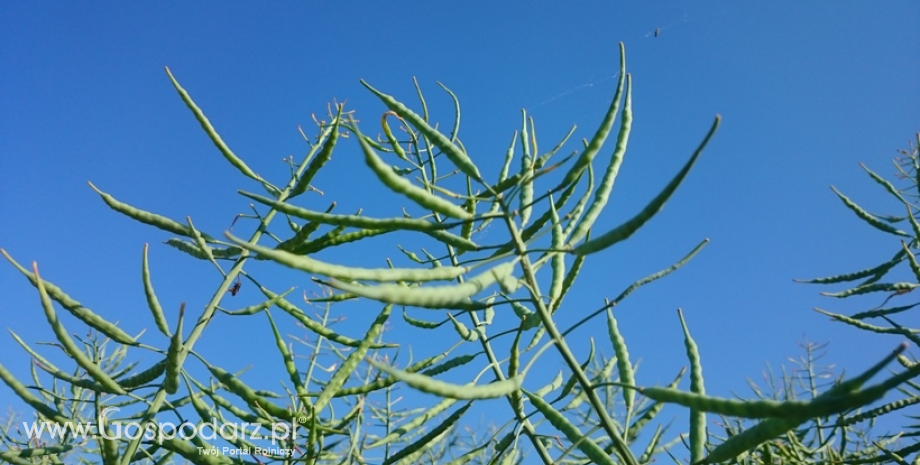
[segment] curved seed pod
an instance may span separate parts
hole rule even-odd
[[[258,412],[263,411],[274,417],[289,420],[295,418],[296,414],[287,409],[277,405],[260,396],[251,388],[234,375],[216,366],[208,365],[207,367],[214,377],[230,391],[245,401],[253,411]]]
[[[145,385],[154,381],[165,372],[166,366],[166,359],[164,359],[151,366],[151,367],[141,372],[118,381],[122,388],[127,389],[131,389]]]
[[[171,238],[164,242],[164,243],[197,259],[204,260],[209,260],[207,254],[199,248],[198,244],[176,238]],[[242,250],[236,247],[219,248],[210,247],[211,256],[215,258],[228,259],[236,259]]]
[[[805,418],[769,418],[729,438],[711,451],[704,459],[692,464],[712,464],[726,461],[758,446],[764,442],[779,436],[803,423]]]
[[[701,359],[697,345],[691,336],[680,309],[678,309],[678,314],[685,338],[685,345],[690,367],[691,392],[701,396],[705,395],[704,381],[702,371]],[[690,407],[690,428],[689,435],[691,454],[691,462],[695,463],[702,459],[705,455],[707,436],[705,411]]]
[[[365,161],[367,165],[377,176],[380,181],[392,190],[412,200],[422,207],[457,219],[469,219],[470,215],[465,209],[437,196],[426,190],[395,174],[386,163],[382,161],[371,146],[367,144],[362,134],[356,133],[357,137],[365,154]]]
[[[709,132],[695,152],[681,170],[655,198],[639,213],[631,219],[602,235],[596,238],[581,244],[573,249],[573,253],[580,255],[588,254],[600,251],[626,239],[630,236],[662,209],[664,205],[689,172],[720,124],[721,117],[717,116]]]
[[[4,250],[0,248],[0,253],[37,288],[41,285],[48,297],[56,301],[78,319],[120,344],[131,345],[137,345],[136,339],[112,323],[104,319],[72,298],[51,282],[39,278],[37,273],[31,273],[17,262]]]
[[[318,230],[321,225],[320,223],[311,221],[298,229],[292,237],[278,244],[275,248],[289,252],[293,252],[307,242],[312,234]],[[335,204],[333,201],[333,207]],[[292,221],[291,224],[295,224]]]
[[[222,312],[228,315],[238,316],[245,315],[253,315],[259,313],[276,305],[277,301],[284,297],[294,290],[293,287],[282,294],[263,302],[234,311],[229,311],[221,309]]]
[[[194,237],[193,233],[187,225],[182,224],[163,216],[139,209],[124,203],[120,202],[110,195],[100,190],[89,181],[89,186],[98,194],[102,197],[103,201],[112,209],[140,222],[153,226],[159,229],[190,238]],[[214,239],[206,234],[202,234],[203,238],[208,242],[214,242]]]
[[[447,320],[436,323],[413,318],[408,316],[404,307],[402,315],[405,322],[413,326],[425,329],[432,329],[440,327]]]
[[[615,149],[599,186],[595,193],[593,201],[584,215],[577,223],[569,240],[573,244],[579,242],[591,228],[606,205],[611,193],[626,151],[633,118],[632,113],[632,87],[631,76],[626,74],[626,95],[625,102],[621,116],[621,124]]]
[[[837,190],[835,187],[831,186],[831,188],[834,192],[848,208],[854,212],[858,217],[870,225],[881,231],[900,236],[907,237],[912,237],[911,235],[894,227],[883,221],[874,215],[866,211],[856,204],[846,196]]]
[[[206,423],[214,422],[214,416],[211,409],[203,399],[197,395],[190,395],[189,398],[194,409],[202,420]],[[190,383],[187,376],[183,375],[184,381],[186,385],[188,392],[194,394]]]
[[[278,350],[282,357],[283,362],[290,379],[295,386],[295,390],[299,398],[308,401],[306,394],[307,392],[293,357],[285,342],[281,336],[273,319],[270,312],[265,312],[273,332]],[[272,300],[272,304],[282,297],[279,296]],[[267,397],[264,393],[257,391],[257,394]]]
[[[422,375],[429,376],[435,376],[446,372],[452,369],[465,365],[475,359],[481,352],[474,354],[467,354],[455,357],[444,363],[423,371],[421,373]],[[415,372],[407,368],[407,372]]]
[[[911,204],[905,199],[894,185],[889,181],[885,179],[870,169],[861,162],[860,165],[867,173],[874,180],[881,185],[891,194],[896,197],[899,201],[905,205]],[[908,213],[910,213],[910,209],[908,207]]]
[[[449,141],[452,143],[461,143],[457,140],[460,124],[460,105],[459,100],[455,94],[441,82],[437,82],[438,86],[440,86],[451,98],[454,104],[455,114],[455,121],[451,132],[451,136]],[[461,146],[462,149],[462,143]]]
[[[509,147],[506,152],[505,158],[501,169],[499,173],[498,182],[489,188],[487,193],[482,194],[480,198],[484,200],[500,193],[507,189],[517,185],[517,180],[511,182],[508,176],[511,163],[513,159],[516,142],[518,137],[518,133],[516,130],[512,137]],[[499,210],[495,203],[489,213],[493,213]]]
[[[50,406],[30,392],[28,388],[20,382],[8,371],[0,363],[0,378],[5,384],[11,388],[14,393],[28,405],[44,417],[60,424],[64,424],[71,421],[59,411]]]
[[[612,310],[608,308],[607,313],[608,332],[617,359],[616,364],[621,382],[631,385],[635,385],[635,377],[633,367],[630,361],[628,349],[624,339],[618,328],[617,322],[613,314]],[[630,389],[622,389],[624,401],[627,410],[632,410],[635,398],[635,392]]]
[[[665,403],[657,401],[638,414],[632,425],[628,427],[624,435],[627,441],[631,443],[637,439],[638,435],[645,425],[652,421],[663,408]],[[668,388],[674,389],[679,383],[686,371],[683,367],[676,377],[668,386]]]
[[[592,138],[586,149],[579,157],[567,173],[564,179],[555,190],[561,189],[565,186],[576,183],[578,178],[592,161],[604,143],[612,128],[617,115],[624,86],[626,74],[625,55],[625,46],[621,41],[620,45],[620,63],[619,80],[615,94],[606,114],[601,124]]]
[[[562,291],[557,299],[553,303],[551,310],[553,314],[560,306],[565,296],[573,284],[586,259],[586,255],[577,255],[574,260],[571,267],[565,277],[562,284]],[[586,237],[590,238],[590,234]]]
[[[339,136],[339,128],[344,105],[338,105],[337,114],[332,124],[331,129],[327,129],[329,134],[324,143],[318,155],[312,159],[304,172],[300,177],[288,196],[288,199],[295,197],[305,192],[308,188],[310,183],[317,173],[325,164],[330,159]]]
[[[324,224],[359,228],[392,230],[397,229],[425,232],[445,229],[449,227],[421,219],[405,218],[373,218],[355,215],[346,215],[323,213],[317,212],[244,191],[239,191],[239,194],[255,201],[271,207],[280,212],[296,217]]]
[[[660,423],[656,428],[656,430],[653,435],[648,444],[639,458],[638,461],[641,464],[651,463],[652,456],[657,448],[661,438],[664,429]]]
[[[551,212],[547,210],[545,213],[535,220],[521,232],[521,237],[523,241],[527,242],[541,231],[546,222],[550,220],[551,216]],[[559,198],[554,204],[557,211],[561,210],[574,192],[578,182],[571,184],[561,193]],[[513,243],[509,242],[496,250],[489,258],[501,256],[514,249]]]
[[[528,345],[523,351],[527,352],[531,350],[539,344],[546,332],[546,327],[541,325],[537,329]]]
[[[452,280],[469,271],[469,267],[413,268],[381,268],[377,269],[363,268],[355,268],[327,263],[304,256],[297,255],[281,250],[273,249],[250,243],[234,236],[228,232],[224,235],[231,241],[239,245],[243,248],[257,253],[276,262],[291,268],[340,279],[376,281],[381,282],[404,281],[418,282],[440,280]]]
[[[195,227],[192,221],[190,216],[186,216],[186,221],[193,235],[193,238],[198,246],[199,250],[203,253],[206,259],[207,260],[219,268],[214,258],[212,250],[208,245],[199,231]]]
[[[393,115],[402,121],[402,120],[397,113],[391,111],[387,111],[381,117],[381,125],[385,135],[387,138],[395,154],[400,158],[408,162],[410,161],[405,151],[402,147],[399,142],[393,134],[387,122],[387,115]]]
[[[162,440],[160,444],[162,448],[180,455],[191,463],[203,465],[229,465],[233,463],[227,456],[217,455],[220,451],[215,446],[203,447],[204,451],[208,449],[209,453],[202,453],[197,446],[186,440],[175,437],[167,437]],[[207,446],[207,442],[202,445]],[[214,451],[213,455],[210,451]]]
[[[833,319],[860,329],[881,334],[899,334],[907,336],[909,338],[914,335],[920,333],[920,330],[913,330],[901,327],[885,327],[869,324],[857,319],[815,308],[814,310],[830,317]]]
[[[452,322],[455,329],[461,337],[463,339],[471,342],[475,341],[479,339],[479,333],[475,331],[471,331],[466,325],[461,322],[457,320],[448,312],[448,319]]]
[[[901,241],[902,249],[907,257],[912,271],[916,279],[920,282],[920,264],[918,264],[917,260],[911,252],[907,244],[903,241]]]
[[[483,385],[468,384],[460,385],[444,382],[425,375],[412,373],[394,368],[369,359],[369,363],[376,368],[404,382],[411,387],[423,392],[436,395],[444,398],[468,400],[497,398],[506,396],[520,389],[523,379],[522,375]]]
[[[580,197],[578,201],[571,211],[565,216],[569,221],[563,231],[564,237],[571,237],[571,234],[576,226],[580,223],[581,216],[594,189],[595,180],[593,167],[590,163],[587,168],[588,180],[588,184],[584,194]],[[586,236],[590,234],[590,230],[584,235]]]
[[[547,394],[557,389],[562,386],[563,380],[563,376],[561,370],[554,379],[548,384],[535,391],[534,395],[542,398]]]
[[[407,460],[413,457],[417,458],[418,454],[422,453],[437,443],[439,438],[446,434],[453,427],[472,405],[472,401],[468,403],[443,420],[440,424],[411,444],[386,459],[382,465],[389,465],[399,463],[404,463],[411,464],[416,463],[415,459]]]
[[[165,371],[166,375],[164,380],[163,387],[167,394],[175,394],[178,390],[181,371],[181,366],[184,359],[184,350],[182,338],[185,307],[185,301],[180,305],[179,316],[176,329],[171,338],[167,353]]]
[[[318,413],[322,411],[333,397],[342,387],[355,370],[366,355],[369,348],[382,332],[385,324],[389,317],[392,309],[392,305],[386,305],[378,315],[367,332],[360,344],[346,359],[336,371],[325,385],[323,390],[313,405],[313,412]]]
[[[905,202],[907,213],[907,217],[911,225],[915,238],[920,238],[920,222],[918,222],[913,213],[911,205]]]
[[[578,381],[576,377],[570,377],[563,387],[563,388],[558,397],[550,403],[554,403],[566,397],[573,389]],[[590,337],[590,348],[588,356],[585,361],[579,366],[583,372],[594,359],[595,349],[594,339]]]
[[[41,363],[45,366],[55,371],[62,371],[53,364],[34,350],[23,340],[14,332],[8,328],[8,331],[11,335],[23,349],[27,351],[33,358],[35,360]]]
[[[378,379],[372,382],[359,386],[341,389],[334,395],[335,398],[353,396],[357,394],[365,394],[389,387],[399,381],[395,378],[389,377]],[[443,353],[427,358],[408,367],[406,371],[414,373],[422,370],[444,359],[448,355],[448,351]],[[457,358],[456,358],[441,366],[452,365],[455,363]],[[446,371],[451,368],[447,368],[442,371]],[[317,393],[311,396],[318,396]],[[431,376],[427,371],[425,373]],[[442,366],[431,369],[440,368]],[[460,364],[454,365],[459,366]]]
[[[211,124],[208,119],[194,102],[188,93],[177,81],[167,66],[166,71],[171,81],[183,100],[191,111],[209,137],[225,158],[245,176],[264,183],[260,176],[250,169],[243,160],[238,157],[224,142]]]
[[[486,300],[487,307],[483,313],[483,319],[481,324],[486,326],[491,325],[494,319],[495,314],[495,310],[493,305],[495,296],[493,296]]]
[[[594,463],[600,465],[614,465],[617,463],[595,442],[584,434],[561,413],[540,397],[525,390],[523,392],[530,400],[534,406],[550,423],[554,427],[561,432],[583,453]]]
[[[148,260],[148,244],[145,244],[142,261],[142,278],[144,286],[145,296],[157,327],[165,336],[170,337],[171,335],[163,310],[155,294],[150,276]]]
[[[227,399],[215,393],[214,390],[209,390],[192,379],[192,382],[218,406],[240,419],[253,424],[270,427],[271,423],[262,417],[243,410],[235,405]],[[193,394],[188,397],[196,397],[196,394]]]
[[[284,311],[299,321],[307,329],[318,335],[337,343],[351,347],[358,347],[361,341],[336,333],[327,327],[310,318],[300,309],[282,297],[276,302],[276,306]],[[262,293],[270,298],[274,299],[277,295],[266,288],[259,286]],[[378,349],[382,348],[397,347],[397,345],[391,344],[373,344],[371,348]]]
[[[516,261],[511,261],[492,268],[460,284],[448,286],[425,286],[414,288],[409,288],[397,285],[361,286],[340,281],[333,279],[328,282],[330,286],[353,294],[391,304],[412,306],[437,309],[444,308],[467,309],[480,309],[486,307],[483,303],[470,301],[469,298],[511,273],[516,265]]]
[[[841,298],[850,297],[848,296],[866,294],[874,292],[898,292],[903,293],[911,291],[920,286],[920,284],[908,282],[899,282],[897,283],[880,283],[865,285],[861,285],[844,291],[832,293],[830,292],[823,292],[820,294],[827,296]]]
[[[37,264],[33,262],[33,273],[35,284],[38,289],[46,317],[58,340],[71,358],[86,371],[88,375],[104,387],[106,391],[118,394],[125,394],[125,392],[112,378],[87,356],[83,352],[70,337],[67,331],[57,317],[53,305],[38,271]]]
[[[363,229],[343,234],[337,232],[329,237],[323,237],[319,238],[315,241],[310,241],[304,244],[293,251],[296,254],[306,255],[315,253],[325,249],[347,243],[354,242],[367,238],[392,232],[392,230],[372,229]],[[344,228],[345,227],[338,227],[335,229]]]
[[[915,404],[920,403],[920,396],[913,396],[888,403],[877,408],[846,418],[840,418],[837,423],[838,426],[846,427],[866,420],[873,419],[897,410],[902,409]]]
[[[392,97],[375,89],[362,79],[360,82],[373,93],[391,110],[395,112],[413,126],[427,139],[440,149],[445,156],[465,174],[477,181],[483,182],[478,169],[469,157],[449,139],[428,124],[426,120]]]
[[[670,388],[650,387],[652,388],[637,388],[646,397],[657,402],[672,403],[700,411],[744,418],[763,419],[761,418],[803,416],[807,411],[811,401],[779,401],[767,399],[753,400],[745,400],[711,397],[701,394]]]

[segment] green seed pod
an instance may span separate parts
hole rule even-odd
[[[858,217],[870,225],[881,231],[904,237],[912,237],[911,235],[892,226],[886,222],[883,221],[874,215],[866,211],[832,186],[830,187],[834,192],[848,208],[854,212]]]
[[[148,244],[145,244],[143,253],[142,264],[142,277],[146,299],[150,310],[153,316],[157,328],[167,337],[171,336],[167,321],[162,308],[155,293],[150,276],[148,258]]]
[[[535,407],[555,428],[561,432],[583,453],[594,463],[600,465],[615,465],[616,463],[600,446],[589,437],[585,435],[561,413],[551,406],[552,405],[541,398],[525,390],[524,393]]]
[[[662,209],[664,205],[689,172],[720,124],[721,117],[717,116],[709,132],[695,152],[681,170],[655,198],[635,216],[629,220],[604,234],[581,244],[573,249],[573,253],[580,255],[585,255],[603,250],[629,237]]]
[[[705,395],[704,379],[702,373],[701,359],[697,345],[690,334],[680,308],[678,314],[685,338],[685,345],[690,367],[691,392],[701,396]],[[708,435],[706,427],[706,416],[704,411],[690,407],[690,429],[689,434],[691,454],[691,462],[696,463],[704,458]]]
[[[208,119],[201,110],[194,102],[188,93],[177,81],[167,66],[166,71],[172,83],[182,99],[186,104],[209,137],[225,158],[229,162],[241,172],[245,176],[259,181],[265,183],[259,176],[247,166],[245,162],[240,158],[227,146],[213,127]]]
[[[0,364],[0,378],[5,384],[11,388],[16,395],[32,408],[45,418],[62,425],[72,421],[59,411],[53,408],[31,393],[29,389],[15,378],[15,377]]]
[[[628,349],[624,339],[618,328],[617,322],[612,311],[608,308],[607,312],[608,332],[617,360],[616,364],[621,382],[630,385],[635,385],[635,380],[634,371],[630,361]],[[631,389],[623,389],[624,402],[627,410],[632,410],[635,398],[635,392]]]
[[[621,41],[620,46],[620,62],[619,81],[613,98],[602,122],[592,138],[586,149],[579,157],[567,173],[564,179],[555,190],[559,190],[566,186],[576,183],[579,177],[592,161],[603,145],[613,126],[619,107],[626,76],[625,53],[625,46]]]
[[[529,137],[528,132],[526,110],[522,110],[523,121],[521,135],[523,154],[521,164],[521,173],[524,180],[520,186],[519,203],[519,208],[521,216],[520,228],[524,228],[529,220],[531,213],[534,193],[533,186],[534,162],[533,156],[530,151]]]
[[[335,398],[353,396],[359,394],[365,394],[389,387],[398,382],[397,378],[391,377],[387,377],[359,386],[340,389],[334,396]],[[408,367],[406,371],[414,373],[422,370],[444,359],[448,355],[448,351],[443,353],[427,358]],[[427,371],[424,373],[430,376],[434,376]],[[443,365],[450,365],[450,362]]]
[[[112,323],[104,319],[62,291],[59,287],[48,281],[40,279],[37,274],[31,273],[17,262],[4,250],[0,248],[0,253],[37,288],[41,285],[48,296],[60,304],[73,315],[89,326],[94,328],[111,339],[121,344],[130,345],[137,345],[136,339]]]
[[[428,191],[395,174],[386,163],[382,161],[371,146],[364,140],[364,136],[358,132],[357,136],[365,155],[365,161],[367,165],[377,176],[381,182],[395,192],[402,194],[422,207],[458,219],[467,219],[471,218],[470,214],[463,208],[435,195]]]
[[[466,325],[461,322],[457,320],[448,312],[448,317],[453,324],[455,329],[461,337],[463,339],[471,342],[475,341],[479,339],[479,333],[475,331],[471,331]]]
[[[337,333],[306,315],[302,310],[285,299],[282,298],[276,301],[277,307],[283,310],[296,319],[307,329],[322,337],[326,338],[334,342],[351,347],[359,347],[360,341]],[[269,298],[274,298],[278,295],[265,288],[260,286],[260,291]],[[393,344],[373,344],[371,348],[378,349],[382,348],[395,347]]]
[[[294,385],[298,397],[304,400],[308,400],[306,395],[307,391],[295,363],[293,355],[282,337],[272,317],[270,312],[266,312],[267,317],[275,338],[276,346],[281,354],[284,365],[290,379]],[[271,300],[273,306],[281,296]],[[257,391],[257,394],[267,397],[266,393]]]
[[[258,395],[255,391],[232,374],[218,367],[209,365],[207,367],[214,377],[230,391],[245,401],[254,412],[264,412],[273,417],[289,420],[296,417],[296,414],[285,408],[279,406]]]
[[[304,256],[297,255],[281,250],[273,249],[247,242],[228,233],[224,233],[228,239],[246,249],[257,253],[280,264],[296,269],[339,279],[376,281],[381,282],[406,281],[418,282],[438,280],[452,280],[469,271],[469,267],[413,268],[381,268],[377,269],[363,268],[355,268],[327,263]]]
[[[420,391],[445,398],[466,400],[485,399],[503,397],[519,390],[524,377],[521,375],[484,385],[460,385],[444,382],[425,375],[410,373],[406,371],[393,368],[372,360],[367,360],[372,366],[404,382],[408,385]]]
[[[253,315],[259,313],[276,305],[279,300],[287,295],[295,289],[293,287],[282,294],[275,297],[254,305],[245,307],[239,310],[233,311],[222,310],[225,314],[234,316]]]
[[[240,195],[271,207],[280,212],[296,217],[324,224],[367,229],[397,230],[407,230],[425,232],[445,229],[447,227],[427,220],[410,218],[374,218],[356,215],[343,215],[317,212],[244,191],[239,191]]]
[[[615,149],[611,157],[608,167],[594,196],[594,200],[589,207],[587,211],[574,228],[568,243],[576,243],[584,237],[594,224],[600,213],[607,204],[625,154],[632,123],[632,87],[631,76],[626,74],[626,93],[625,104],[621,116],[621,125],[617,140]]]
[[[455,145],[446,137],[428,124],[424,118],[418,115],[391,96],[378,91],[361,79],[361,83],[373,93],[390,109],[406,120],[442,151],[444,155],[466,175],[477,181],[482,182],[482,178],[478,169],[466,153]]]
[[[323,132],[328,134],[318,155],[312,159],[304,172],[300,177],[288,196],[288,199],[295,197],[305,192],[308,188],[310,183],[317,173],[331,157],[334,148],[339,136],[339,128],[344,105],[337,105],[337,114],[332,124],[331,128],[328,128]]]
[[[424,286],[412,288],[396,285],[360,286],[333,279],[328,282],[330,286],[349,293],[391,304],[437,309],[448,308],[474,310],[484,308],[485,304],[468,300],[473,296],[513,271],[517,261],[511,261],[492,268],[460,284],[448,286]]]
[[[104,387],[107,392],[123,395],[125,391],[98,365],[92,361],[70,337],[68,332],[58,319],[45,285],[38,272],[37,264],[33,262],[32,272],[48,322],[51,326],[58,340],[71,358],[86,371],[88,375]],[[110,331],[110,328],[105,328]]]
[[[424,329],[432,329],[437,328],[444,324],[446,320],[436,323],[413,318],[408,316],[404,307],[402,315],[405,322],[413,326],[418,327]]]
[[[110,195],[96,188],[92,183],[88,183],[93,190],[102,197],[103,201],[112,209],[140,222],[153,226],[159,229],[190,238],[195,237],[188,226],[177,222],[169,218],[136,208],[124,203],[120,202]],[[203,238],[208,242],[214,242],[214,239],[206,234],[202,234]]]
[[[337,392],[341,389],[344,384],[357,368],[359,364],[365,357],[370,347],[377,339],[383,331],[384,326],[390,315],[392,309],[392,305],[386,305],[378,315],[367,332],[364,338],[359,345],[346,359],[336,371],[325,385],[323,390],[313,405],[313,411],[317,413],[322,411]]]
[[[388,457],[383,463],[383,465],[389,465],[403,463],[410,464],[414,464],[419,455],[433,446],[438,443],[439,438],[447,434],[450,428],[452,428],[472,405],[472,401],[468,403],[443,420],[442,422],[420,438],[407,446],[398,452]]]
[[[152,382],[161,376],[165,372],[166,366],[166,359],[164,359],[151,366],[151,367],[141,372],[118,381],[119,384],[125,389],[132,389]]]
[[[180,306],[178,322],[177,327],[170,340],[170,344],[167,352],[165,372],[166,374],[163,385],[163,388],[167,394],[175,394],[178,390],[181,371],[181,366],[184,359],[184,350],[182,338],[183,336],[183,325],[185,306],[184,301]]]

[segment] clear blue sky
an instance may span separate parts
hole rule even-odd
[[[188,3],[125,3],[7,2],[0,6],[0,203],[3,212],[0,245],[22,263],[38,260],[43,276],[133,333],[148,327],[146,341],[164,346],[145,307],[140,278],[141,250],[148,241],[155,284],[173,320],[179,302],[185,300],[196,317],[219,280],[212,268],[160,244],[168,235],[111,212],[86,184],[88,180],[125,202],[181,220],[189,214],[199,228],[219,235],[250,202],[236,195],[237,188],[259,191],[222,160],[176,94],[162,69],[168,65],[236,152],[261,174],[279,183],[286,173],[282,158],[307,151],[296,126],[311,130],[311,113],[323,114],[329,100],[347,101],[371,133],[384,107],[357,83],[360,78],[414,105],[413,75],[418,78],[444,125],[452,121],[449,101],[435,84],[442,81],[460,97],[463,108],[461,139],[489,177],[494,178],[512,132],[519,127],[521,108],[535,117],[542,147],[550,147],[575,123],[578,137],[591,137],[616,86],[617,42],[626,42],[628,71],[633,75],[635,120],[628,153],[609,206],[596,229],[607,229],[633,214],[665,184],[697,146],[716,113],[725,119],[711,146],[666,209],[634,238],[594,259],[558,318],[571,323],[638,278],[667,266],[707,236],[712,243],[685,269],[633,295],[617,311],[634,358],[641,358],[640,385],[666,382],[686,362],[675,308],[682,307],[702,352],[710,393],[746,392],[745,377],[757,378],[766,361],[776,365],[799,353],[796,340],[829,341],[827,360],[857,371],[897,345],[895,338],[866,335],[811,311],[814,306],[846,311],[876,306],[882,297],[850,304],[818,296],[822,288],[792,283],[793,278],[823,276],[875,265],[893,254],[898,241],[869,228],[846,210],[828,187],[833,184],[862,204],[889,214],[901,214],[859,167],[860,161],[889,177],[892,157],[920,130],[920,6],[914,2],[527,2],[391,2]],[[342,212],[365,206],[365,215],[393,215],[403,200],[338,185],[336,179],[371,180],[353,143],[342,146],[315,184],[327,194],[298,200],[317,210],[336,199]],[[246,349],[251,363],[268,358],[277,379],[283,371],[260,319],[217,321],[197,347],[230,370],[243,367],[229,357]],[[9,265],[0,264],[0,321],[29,341],[52,340],[33,288]],[[392,339],[414,338],[414,350],[430,354],[455,337],[446,326],[441,333],[393,333]],[[29,379],[26,358],[9,336],[0,335],[1,360],[23,379]],[[279,272],[267,276],[277,289],[313,287],[305,275]],[[376,310],[346,307],[356,335]],[[361,247],[323,256],[351,263],[366,263]],[[594,334],[607,354],[606,331],[590,329],[576,333],[581,341]],[[256,290],[247,287],[233,302],[241,306],[258,301]],[[0,388],[0,405],[11,404],[11,392]],[[394,248],[378,251],[380,256],[400,257]]]

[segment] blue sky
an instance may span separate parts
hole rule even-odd
[[[297,125],[311,134],[311,113],[323,115],[328,101],[346,101],[370,133],[384,107],[358,83],[359,78],[415,106],[413,75],[426,92],[434,114],[444,125],[453,122],[450,101],[435,84],[441,81],[459,96],[463,109],[460,137],[489,178],[494,179],[522,108],[535,118],[542,147],[550,147],[577,123],[576,138],[591,137],[617,85],[617,42],[624,41],[634,85],[634,122],[629,149],[609,206],[595,228],[602,231],[633,215],[672,177],[702,138],[717,113],[724,124],[694,170],[662,213],[629,241],[601,254],[587,267],[558,319],[572,323],[638,278],[670,265],[706,237],[712,241],[687,268],[633,295],[616,312],[633,356],[642,360],[639,384],[665,383],[686,362],[675,308],[682,307],[701,350],[711,393],[746,392],[745,377],[757,378],[766,361],[776,366],[799,353],[796,341],[829,342],[827,360],[852,371],[865,367],[898,344],[894,338],[868,335],[829,321],[811,307],[856,311],[878,304],[882,297],[846,303],[819,296],[822,288],[793,283],[791,279],[829,275],[873,266],[893,255],[899,242],[866,226],[845,209],[828,187],[834,185],[863,205],[890,214],[902,213],[858,166],[860,162],[889,177],[892,158],[916,133],[920,100],[920,6],[911,2],[608,2],[393,2],[379,4],[355,2],[245,3],[4,3],[0,8],[0,164],[1,246],[22,263],[38,261],[42,275],[133,333],[148,327],[147,341],[163,345],[146,311],[140,278],[142,244],[151,243],[151,265],[160,298],[174,314],[180,300],[200,310],[219,281],[214,270],[161,244],[169,236],[111,212],[86,184],[88,180],[125,202],[181,220],[190,215],[198,227],[218,236],[248,204],[235,190],[259,191],[222,160],[176,94],[162,69],[168,65],[236,152],[265,177],[280,182],[285,175],[284,157],[306,153]],[[343,146],[315,183],[326,196],[303,196],[301,204],[320,210],[334,199],[342,212],[359,208],[378,216],[398,214],[401,198],[382,196],[353,142]],[[216,321],[198,347],[229,369],[235,356],[255,364],[275,354],[263,333],[264,319]],[[0,320],[28,341],[51,340],[33,288],[10,266],[0,266]],[[2,362],[28,380],[28,363],[11,338],[0,335]],[[259,267],[278,289],[314,289],[306,276]],[[454,334],[401,333],[419,350],[430,354]],[[354,265],[376,256],[357,246],[322,256]],[[342,306],[357,335],[377,310]],[[372,243],[377,256],[401,258],[389,239]],[[580,346],[592,334],[608,354],[605,331],[579,331]],[[256,290],[243,286],[239,307],[258,301]],[[367,186],[367,191],[339,184],[341,178]],[[0,404],[9,405],[10,392],[0,388]]]

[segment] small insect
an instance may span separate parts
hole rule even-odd
[[[231,295],[232,296],[236,296],[239,291],[241,287],[241,281],[239,275],[236,282],[228,289],[228,291]]]
[[[654,32],[654,37],[659,37],[661,30],[661,28],[656,28]]]

